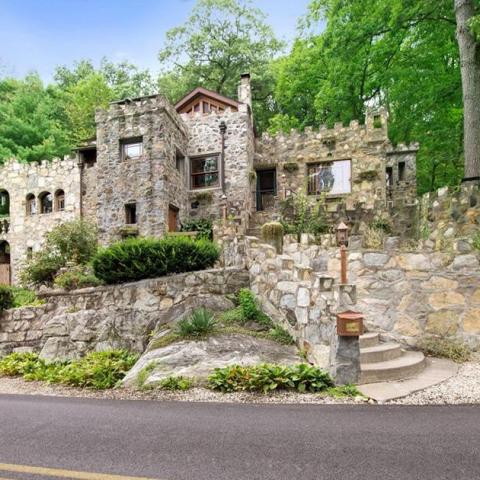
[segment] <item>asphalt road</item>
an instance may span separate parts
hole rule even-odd
[[[473,406],[430,406],[426,407],[351,405],[261,405],[199,404],[135,401],[114,401],[67,398],[2,395],[0,401],[0,479],[48,479],[52,478],[109,479],[114,477],[82,472],[137,476],[166,480],[246,480],[391,479],[474,480],[480,478],[480,408]],[[47,467],[52,470],[29,470],[28,466]]]

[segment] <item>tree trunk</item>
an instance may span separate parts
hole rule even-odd
[[[457,27],[457,40],[459,45],[464,109],[464,157],[465,161],[464,180],[475,179],[477,183],[480,176],[480,45],[475,38],[468,26],[468,22],[475,14],[474,0],[454,0],[455,11]]]

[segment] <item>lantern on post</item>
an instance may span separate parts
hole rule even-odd
[[[342,222],[337,226],[336,231],[336,235],[337,245],[340,246],[348,246],[348,226],[343,222]]]

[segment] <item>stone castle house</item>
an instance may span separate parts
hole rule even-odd
[[[416,145],[393,147],[388,139],[386,111],[369,111],[364,126],[353,120],[348,127],[338,124],[332,129],[323,128],[287,134],[256,136],[252,118],[250,76],[246,74],[241,77],[237,101],[198,87],[173,106],[162,96],[156,95],[113,102],[107,110],[96,113],[97,134],[95,140],[77,149],[74,158],[29,164],[10,161],[0,166],[0,283],[16,282],[23,262],[41,247],[44,234],[59,223],[76,218],[84,218],[97,224],[101,244],[106,244],[129,235],[158,236],[177,230],[187,218],[220,217],[224,209],[247,229],[258,214],[262,220],[278,214],[279,201],[302,188],[313,198],[322,198],[333,222],[341,218],[356,227],[365,219],[414,204],[416,187],[415,173]]]

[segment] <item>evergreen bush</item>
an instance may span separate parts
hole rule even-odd
[[[8,286],[0,285],[0,313],[4,310],[11,309],[14,305],[14,296],[12,291],[10,287]]]
[[[92,263],[94,271],[96,277],[108,284],[113,284],[159,277],[172,273],[179,273],[200,270],[212,267],[219,256],[219,251],[213,242],[204,239],[196,240],[187,237],[173,236],[161,239],[143,238],[130,238],[99,250],[93,259]]]

